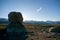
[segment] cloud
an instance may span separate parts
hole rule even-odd
[[[42,7],[41,7],[37,9],[37,12],[40,12],[42,9]]]

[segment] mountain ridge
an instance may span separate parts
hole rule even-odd
[[[29,24],[60,24],[60,21],[36,21],[32,20],[34,21],[30,20],[32,21],[25,21],[22,23]],[[8,19],[2,18],[0,18],[0,24],[8,24],[9,23]]]

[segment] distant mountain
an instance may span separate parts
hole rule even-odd
[[[9,23],[8,20],[9,19],[1,18],[0,19],[0,24],[8,24]]]
[[[46,22],[42,21],[24,21],[24,23],[29,24],[48,24]]]
[[[30,24],[60,24],[60,21],[45,21],[47,22],[43,21],[26,21],[23,23]]]
[[[60,24],[60,21],[25,21],[22,23],[27,24]],[[2,18],[0,18],[0,24],[8,24],[9,23],[8,19]]]
[[[60,24],[60,21],[46,21],[47,23],[52,24]]]

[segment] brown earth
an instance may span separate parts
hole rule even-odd
[[[40,25],[25,25],[26,28],[28,32],[34,32],[34,34],[30,35],[32,34],[28,34],[28,36],[27,40],[58,40],[55,38],[46,38],[41,30],[45,30],[43,28],[39,28],[35,26],[42,26]],[[6,26],[6,24],[2,25],[0,25],[0,29],[4,29]]]

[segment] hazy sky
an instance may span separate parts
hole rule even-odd
[[[12,11],[14,11],[21,12],[23,16],[25,22],[25,20],[30,20],[43,21],[49,20],[56,21],[60,21],[60,0],[0,0],[0,18],[8,18],[8,13]]]

